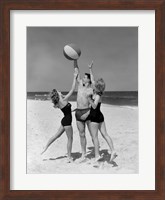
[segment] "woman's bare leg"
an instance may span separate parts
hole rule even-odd
[[[65,129],[68,140],[67,145],[67,154],[69,159],[71,159],[72,144],[73,142],[73,131],[72,126],[66,126],[64,127]]]
[[[44,149],[41,154],[43,154],[54,141],[62,135],[65,130],[63,126],[61,125],[56,134],[49,139],[45,147],[44,148]]]
[[[87,121],[86,123],[88,128],[88,130],[90,134],[92,141],[93,145],[94,145],[93,136],[92,138],[91,131],[91,124],[90,126],[91,121]]]
[[[95,152],[95,158],[96,160],[100,158],[99,151],[99,145],[98,136],[98,132],[99,124],[98,123],[90,122],[90,130],[92,138],[92,140],[94,144]]]
[[[106,141],[111,151],[111,156],[110,161],[113,161],[117,156],[116,152],[114,148],[113,142],[111,138],[108,134],[106,128],[105,122],[103,122],[99,124],[99,129],[102,135],[102,136]]]

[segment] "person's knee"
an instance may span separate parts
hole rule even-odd
[[[69,139],[71,140],[69,141],[73,141],[73,135],[70,135]]]
[[[101,132],[100,130],[102,137],[107,138],[108,136],[109,135],[105,132]]]
[[[68,134],[68,139],[73,139],[73,134]]]
[[[79,132],[79,134],[81,137],[85,137],[85,129],[83,128],[78,128]]]
[[[85,138],[85,132],[83,131],[79,131],[79,134],[81,138]]]
[[[93,137],[92,137],[94,141],[97,141],[98,140],[98,136],[97,135],[93,135]]]

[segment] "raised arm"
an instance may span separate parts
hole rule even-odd
[[[75,70],[74,75],[73,81],[71,89],[67,95],[65,95],[63,100],[66,100],[71,96],[75,89],[77,76],[78,76],[77,72]]]
[[[90,65],[88,65],[90,73],[91,81],[93,85],[95,82],[92,69],[93,65],[93,60]]]
[[[80,73],[77,60],[74,60],[74,69],[77,74],[78,74],[77,79],[78,82],[82,81],[81,80]]]

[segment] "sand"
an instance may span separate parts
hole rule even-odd
[[[94,157],[93,146],[89,132],[86,127],[87,147],[87,152],[88,154],[86,162],[79,163],[79,159],[81,155],[81,151],[79,135],[76,124],[76,121],[73,112],[73,142],[72,155],[75,161],[71,163],[67,163],[66,154],[66,146],[67,138],[65,133],[51,145],[49,149],[42,155],[41,154],[43,147],[51,136],[57,131],[60,126],[60,122],[63,115],[59,109],[54,109],[50,101],[31,100],[27,100],[27,173],[34,174],[71,174],[73,173],[80,174],[84,173],[89,174],[100,174],[104,173],[113,174],[137,174],[138,172],[138,107],[120,106],[115,106],[104,104],[102,104],[101,109],[104,115],[107,129],[109,134],[113,140],[114,145],[117,152],[118,156],[112,163],[109,163],[110,154],[108,152],[109,149],[107,143],[99,133],[100,151],[104,158],[99,162],[97,164],[93,163]],[[76,108],[76,102],[71,102],[72,108]]]

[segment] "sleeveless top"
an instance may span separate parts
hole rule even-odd
[[[104,121],[104,117],[100,109],[101,103],[100,101],[95,109],[91,107],[90,113],[90,117],[89,117],[91,122],[93,122],[100,123]]]

